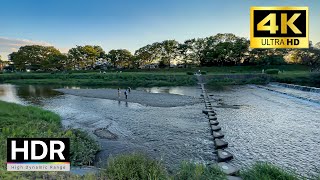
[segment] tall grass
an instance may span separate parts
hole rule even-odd
[[[216,166],[206,166],[202,164],[196,164],[187,162],[183,162],[179,170],[175,176],[174,177],[175,180],[209,180],[207,179],[214,180],[222,180],[227,179],[225,174]]]
[[[166,169],[162,166],[160,162],[152,159],[144,155],[137,153],[133,153],[135,154],[125,155],[121,155],[114,157],[109,158],[108,161],[106,168],[102,170],[100,176],[102,177],[106,177],[107,179],[120,180],[125,179],[138,180],[142,179],[155,180],[168,179],[168,175]]]
[[[286,171],[280,168],[268,163],[264,163],[260,162],[253,165],[253,166],[245,170],[241,171],[241,177],[245,180],[297,180],[299,179],[297,175],[295,173]]]

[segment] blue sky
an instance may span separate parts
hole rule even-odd
[[[239,36],[249,37],[249,10],[251,6],[309,6],[310,24],[310,39],[314,42],[320,42],[320,1],[316,0],[156,0],[40,0],[1,0],[0,13],[0,53],[5,60],[7,54],[17,50],[22,45],[32,44],[53,45],[65,53],[69,48],[79,45],[89,44],[102,46],[107,51],[112,49],[125,48],[133,52],[137,49],[147,44],[168,39],[175,39],[181,42],[187,39],[214,35],[218,33],[233,33]]]

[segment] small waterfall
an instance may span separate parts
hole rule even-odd
[[[316,93],[320,93],[320,88],[311,87],[307,86],[296,85],[294,84],[278,83],[270,83],[270,84],[284,87],[298,90],[303,91]]]

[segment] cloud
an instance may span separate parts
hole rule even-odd
[[[17,39],[4,37],[0,37],[0,54],[2,57],[2,59],[7,60],[8,56],[7,58],[8,54],[9,54],[18,50],[21,46],[32,45],[38,45],[49,46],[53,46],[53,45],[47,42],[41,41],[36,41],[25,39]],[[60,51],[64,53],[67,52],[67,48],[58,48]]]

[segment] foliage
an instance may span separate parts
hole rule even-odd
[[[50,60],[51,60],[56,56],[61,56],[61,55],[60,51],[55,48],[51,46],[30,45],[26,45],[28,46],[23,46],[19,48],[18,52],[14,52],[9,55],[9,59],[14,63],[17,69],[23,70],[27,69],[36,70],[40,69],[44,70],[48,70],[60,63],[58,62],[60,61],[56,62],[57,64],[50,64]]]
[[[118,68],[116,67],[121,66],[129,68],[130,66],[130,62],[132,58],[132,56],[131,52],[125,49],[120,49],[116,50],[111,50],[108,54],[108,58],[109,58],[111,63],[112,63],[114,68]]]
[[[129,155],[121,155],[114,157],[109,158],[107,164],[106,169],[101,171],[101,176],[106,177],[109,179],[115,179],[119,180],[126,179],[130,179],[134,180],[145,179],[155,180],[168,179],[167,173],[165,168],[158,161],[154,160],[151,159],[144,155],[140,154],[131,154]]]
[[[278,74],[279,73],[279,69],[268,69],[264,72],[267,74]]]
[[[174,179],[179,180],[195,180],[193,179],[202,180],[209,180],[207,179],[214,180],[222,180],[227,179],[225,174],[221,171],[219,167],[213,166],[206,166],[201,164],[197,164],[185,162],[183,162],[179,170],[174,177]]]
[[[280,168],[268,163],[256,163],[251,167],[243,171],[241,171],[241,177],[245,180],[290,180],[296,180],[300,179],[294,173],[290,172],[288,172]]]
[[[46,137],[66,137],[70,138],[71,144],[71,161],[72,165],[87,165],[92,164],[93,157],[99,149],[99,147],[94,140],[83,132],[76,130],[63,130],[61,126],[61,122],[59,116],[51,112],[43,110],[39,108],[30,106],[23,106],[11,103],[0,101],[0,143],[4,145],[0,147],[0,160],[5,160],[6,156],[6,138],[11,137],[18,137],[22,138],[24,137],[33,138]]]

